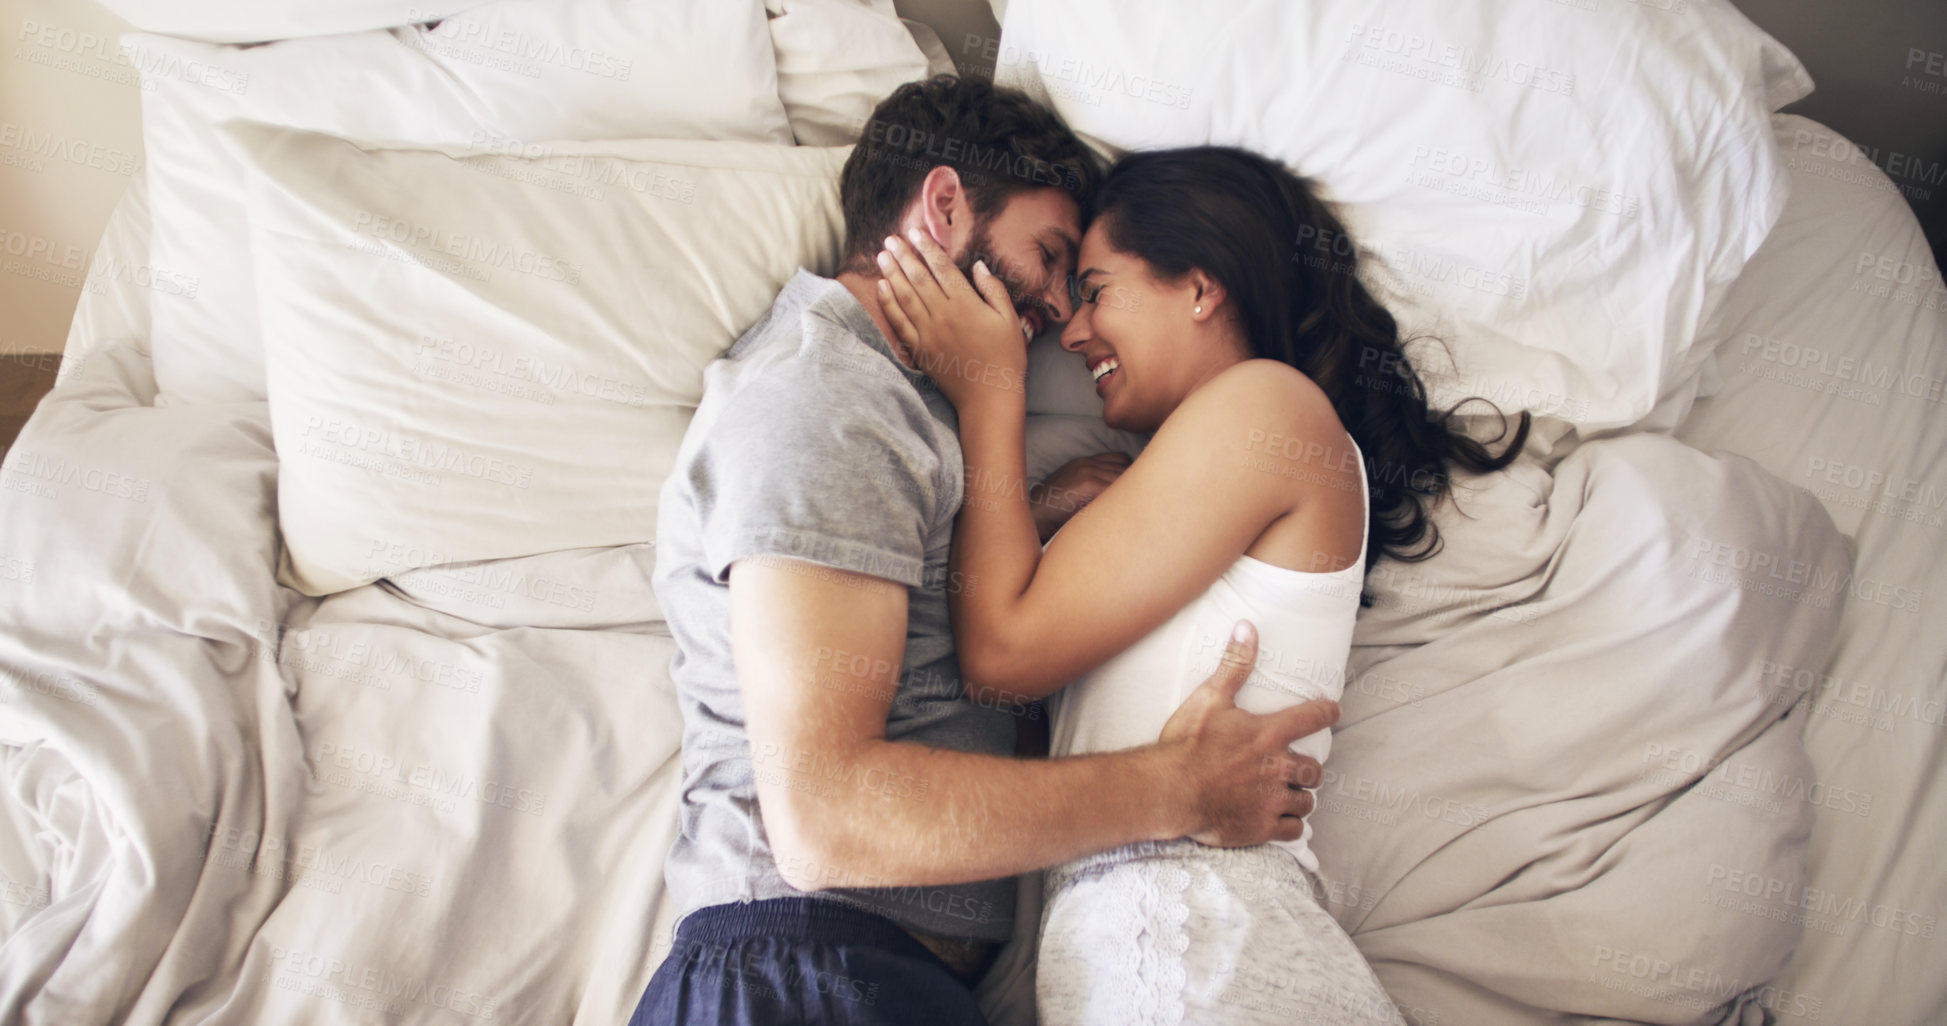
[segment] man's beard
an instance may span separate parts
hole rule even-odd
[[[990,251],[991,242],[987,223],[983,220],[976,224],[963,254],[955,263],[971,284],[974,280],[973,266],[977,261],[982,262],[1004,283],[1017,315],[1025,319],[1032,313],[1039,315],[1039,321],[1044,326],[1054,322],[1047,305],[1038,295],[1038,289],[1030,290],[1029,283],[1016,278]]]

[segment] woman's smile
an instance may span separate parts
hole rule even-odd
[[[1106,356],[1101,359],[1090,364],[1089,369],[1094,381],[1096,390],[1098,395],[1106,395],[1108,384],[1120,368],[1120,362],[1113,356]]]

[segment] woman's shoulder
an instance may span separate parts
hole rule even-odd
[[[1188,458],[1208,459],[1217,453],[1236,479],[1288,498],[1331,490],[1361,494],[1361,455],[1324,389],[1296,368],[1275,360],[1252,359],[1223,370],[1190,395],[1158,435],[1174,431],[1178,444],[1168,447]]]
[[[1246,359],[1218,373],[1183,402],[1184,426],[1201,432],[1233,433],[1242,430],[1248,439],[1259,433],[1270,436],[1336,440],[1345,430],[1328,395],[1312,378],[1288,364],[1272,359]]]

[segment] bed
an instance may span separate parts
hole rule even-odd
[[[382,3],[349,9],[365,23],[251,25],[225,41],[306,37],[247,49],[142,34],[135,64],[158,82],[143,122],[152,170],[131,182],[94,260],[153,273],[98,276],[76,312],[61,380],[22,432],[0,475],[0,1009],[15,1022],[624,1022],[670,940],[661,862],[676,831],[680,722],[666,667],[673,648],[652,592],[654,487],[709,359],[765,308],[783,275],[836,258],[836,170],[872,101],[945,60],[939,41],[873,2],[725,4],[683,31],[714,34],[716,60],[662,67],[663,11],[589,3],[452,5],[444,22],[398,29]],[[1493,349],[1482,324],[1499,306],[1455,304],[1445,328],[1478,363],[1442,381],[1456,395],[1507,384],[1545,419],[1534,452],[1504,474],[1464,482],[1441,557],[1375,569],[1315,825],[1324,900],[1414,1023],[1933,1022],[1947,1015],[1939,964],[1947,637],[1935,630],[1947,515],[1947,292],[1914,218],[1884,178],[1830,129],[1775,111],[1791,71],[1768,49],[1749,82],[1774,195],[1760,222],[1696,231],[1694,298],[1673,287],[1627,323],[1677,324],[1681,340],[1536,354]],[[1232,139],[1294,112],[1244,105],[1194,112],[1215,91],[1152,64],[1132,98],[1148,141],[1115,124],[1113,96],[1087,94],[1090,56],[1008,62],[1089,10],[1015,0],[996,50],[1004,79],[1041,94],[1103,148]],[[1043,339],[1033,352],[1035,467],[1115,445]],[[1354,237],[1372,240],[1398,309],[1411,310],[1430,241],[1389,234],[1389,196],[1340,191]],[[1022,930],[978,993],[992,1022],[1032,1023],[1032,929]],[[332,63],[401,68],[363,94],[330,97]],[[1137,47],[1161,22],[1130,13],[1091,45]],[[486,76],[546,81],[571,100],[535,105]],[[683,111],[653,94],[708,77],[713,103]],[[539,40],[541,60],[480,43]],[[1238,47],[1236,66],[1291,68]],[[1330,153],[1291,158],[1333,179]],[[1177,138],[1164,110],[1201,116]],[[413,95],[409,114],[363,102]],[[185,227],[187,210],[232,215]]]

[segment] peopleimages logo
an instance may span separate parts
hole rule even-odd
[[[270,945],[269,949],[272,983],[282,989],[326,999],[404,1019],[408,1002],[484,1020],[494,1020],[500,1001],[477,991],[400,975],[395,967],[360,963],[333,956]]]
[[[477,48],[500,57],[498,61],[473,61],[531,77],[538,77],[538,69],[527,63],[547,64],[618,81],[629,81],[633,70],[633,57],[585,47],[567,45],[561,40],[503,26],[464,13],[446,16],[421,30],[428,39]],[[430,12],[407,7],[406,22],[412,24],[434,20]],[[441,55],[469,60],[460,50],[440,50]]]
[[[293,442],[304,454],[332,460],[335,449],[358,453],[367,453],[394,461],[404,469],[419,472],[450,473],[524,489],[532,482],[534,468],[485,453],[466,449],[440,440],[430,440],[313,415],[309,417]]]
[[[1693,536],[1684,543],[1683,555],[1693,563],[1691,576],[1707,580],[1731,582],[1745,588],[1797,599],[1816,599],[1814,605],[1826,605],[1832,596],[1844,594],[1856,599],[1916,613],[1920,612],[1924,590],[1857,574],[1851,569],[1840,571],[1731,542]],[[1715,568],[1722,573],[1708,573]]]
[[[1883,903],[1869,905],[1863,898],[1843,896],[1831,890],[1810,886],[1799,882],[1715,863],[1707,872],[1707,886],[1824,917],[1840,923],[1856,923],[1863,918],[1869,925],[1903,935],[1930,939],[1935,936],[1938,926],[1938,916]]]
[[[354,233],[457,258],[490,268],[503,269],[509,268],[547,280],[579,286],[583,269],[580,264],[529,249],[510,246],[465,233],[454,232],[442,227],[360,210],[348,226]]]
[[[1591,981],[1607,989],[1649,997],[1701,1012],[1709,1011],[1740,995],[1751,995],[1770,1011],[1818,1021],[1824,1008],[1820,999],[1797,992],[1783,990],[1770,983],[1723,974],[1710,966],[1683,963],[1654,954],[1598,943],[1591,959]]]
[[[420,333],[413,354],[422,364],[434,361],[520,383],[528,383],[564,395],[576,395],[633,407],[647,406],[649,402],[649,387],[644,383],[624,380],[614,375],[586,370],[564,362],[555,363],[538,356],[452,338]]]
[[[1009,67],[1033,65],[1051,88],[1067,86],[1066,96],[1084,102],[1095,102],[1088,97],[1103,94],[1117,94],[1177,109],[1188,109],[1194,93],[1190,87],[1140,73],[1130,73],[1121,68],[1099,64],[1080,58],[1004,45],[998,39],[988,39],[981,48],[982,58]],[[970,35],[966,41],[970,46],[980,38]]]
[[[33,157],[87,167],[118,175],[131,176],[141,166],[137,153],[87,141],[51,131],[41,131],[12,122],[0,122],[0,148],[14,149]],[[31,167],[27,170],[40,171],[41,167]]]
[[[1761,691],[1777,702],[1797,701],[1801,697],[1813,697],[1814,711],[1829,710],[1826,715],[1874,726],[1885,720],[1887,730],[1891,729],[1891,720],[1898,719],[1933,728],[1947,727],[1947,701],[1929,696],[1898,692],[1869,681],[1845,677],[1823,671],[1765,660],[1760,663],[1758,682]],[[1841,706],[1850,707],[1858,712],[1848,714]]]
[[[1511,60],[1504,56],[1437,41],[1416,33],[1353,21],[1346,36],[1347,48],[1341,60],[1479,93],[1487,79],[1497,79],[1515,85],[1566,96],[1574,93],[1575,75],[1528,60]]]
[[[1415,145],[1407,162],[1408,167],[1429,174],[1500,190],[1511,199],[1524,198],[1536,201],[1540,212],[1546,213],[1549,204],[1564,203],[1630,220],[1639,215],[1639,199],[1586,182],[1569,179],[1549,170],[1506,166],[1494,161],[1448,148]],[[1409,179],[1445,191],[1462,191],[1419,179]],[[1501,204],[1521,209],[1531,209],[1512,202]]]
[[[1078,169],[1068,165],[1016,154],[1002,146],[984,146],[956,137],[931,133],[899,124],[874,121],[866,135],[873,142],[897,152],[888,156],[918,157],[923,156],[964,164],[976,169],[1003,174],[1037,184],[1075,189],[1081,181]]]

